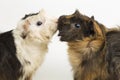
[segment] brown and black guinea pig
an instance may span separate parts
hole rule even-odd
[[[73,72],[74,78],[74,80],[109,80],[113,80],[112,78],[110,79],[110,77],[107,70],[107,61],[105,61],[106,54],[106,50],[105,46],[106,44],[105,37],[107,29],[106,27],[95,20],[93,16],[91,17],[89,17],[80,13],[77,9],[73,14],[69,15],[63,15],[59,17],[58,22],[58,28],[59,32],[58,36],[60,36],[60,41],[64,41],[68,43],[68,54],[69,60],[71,64]]]

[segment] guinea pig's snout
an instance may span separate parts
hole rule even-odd
[[[64,34],[64,32],[63,31],[59,31],[58,37],[59,36],[63,36]]]

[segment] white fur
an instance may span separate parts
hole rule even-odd
[[[24,72],[23,77],[20,77],[19,80],[26,80],[24,79],[28,76],[31,76],[32,78],[32,76],[35,72],[37,68],[41,65],[44,59],[45,53],[47,53],[48,49],[47,47],[49,42],[50,42],[50,40],[56,31],[57,29],[57,25],[56,20],[46,17],[44,11],[39,11],[41,12],[37,15],[32,16],[27,18],[26,19],[21,21],[18,23],[18,27],[13,31],[14,39],[15,37],[15,42],[17,50],[17,55],[16,55],[23,67],[23,68],[20,69]],[[42,23],[42,25],[41,26],[37,26],[36,23],[37,21],[41,21]],[[24,39],[21,37],[23,34],[26,35],[26,38]]]

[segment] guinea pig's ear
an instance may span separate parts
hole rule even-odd
[[[44,9],[41,9],[39,12],[40,17],[41,16],[44,16],[46,13]]]
[[[26,37],[28,34],[30,30],[30,29],[29,25],[30,27],[30,22],[27,20],[26,20],[23,25],[24,32],[23,30],[22,36],[23,38],[27,38]]]
[[[92,20],[89,20],[86,27],[84,29],[84,37],[89,37],[91,34],[93,36],[95,33],[94,28],[94,24]]]
[[[90,35],[94,35],[95,33],[94,28],[94,24],[93,20],[90,20],[88,23],[89,29],[89,33]]]
[[[38,18],[39,18],[43,21],[41,22],[45,22],[47,17],[46,18],[46,13],[44,9],[41,9],[38,14]]]
[[[25,39],[23,38],[27,38],[26,37],[30,30],[29,31],[30,27],[29,29],[30,22],[27,20],[22,20],[18,22],[17,29],[20,33],[22,38]]]
[[[91,16],[91,19],[94,20],[94,16]]]
[[[76,10],[73,14],[73,15],[78,16],[80,16],[80,14],[79,10]]]

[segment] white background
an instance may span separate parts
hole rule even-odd
[[[0,31],[4,32],[15,28],[17,23],[25,14],[37,12],[41,9],[44,8],[46,12],[50,15],[57,17],[64,14],[69,14],[73,13],[76,9],[79,9],[80,12],[86,15],[90,16],[94,15],[96,20],[97,20],[105,25],[105,26],[110,27],[114,27],[120,25],[120,0],[0,0]],[[53,37],[52,41],[49,45],[49,51],[43,64],[39,69],[35,76],[34,75],[34,80],[73,80],[71,67],[68,60],[67,53],[67,47],[65,42],[61,42],[59,41],[59,37],[57,37],[57,32],[56,35]]]

